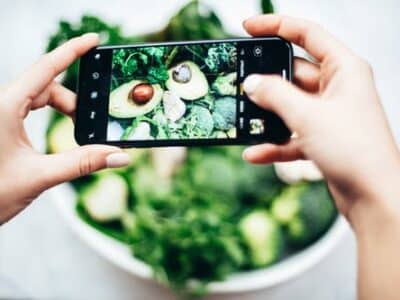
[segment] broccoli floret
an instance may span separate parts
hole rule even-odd
[[[212,116],[214,120],[214,125],[216,129],[223,130],[228,130],[235,127],[236,121],[236,99],[232,97],[225,97],[215,100],[215,106],[213,111]]]
[[[216,73],[220,70],[231,69],[235,67],[237,62],[237,52],[236,47],[228,43],[220,43],[216,45],[209,48],[208,51],[207,56],[204,61],[208,69],[212,73]]]
[[[336,215],[336,210],[326,185],[322,182],[315,182],[313,183],[304,183],[287,187],[273,202],[271,211],[273,215],[281,224],[285,226],[289,243],[295,247],[303,247],[313,242],[321,236],[329,227],[332,223]]]
[[[238,167],[237,173],[239,177],[239,191],[243,198],[247,199],[249,201],[254,200],[267,204],[271,203],[274,198],[280,194],[285,185],[276,175],[274,169],[271,165],[266,166],[262,165],[258,165],[244,164],[240,163]]]
[[[225,198],[234,198],[237,192],[237,178],[234,166],[226,159],[220,155],[209,154],[208,156],[196,163],[194,172],[192,174],[194,187],[202,192],[213,193]]]
[[[237,90],[236,84],[237,76],[236,72],[232,73],[231,73],[224,76],[219,76],[213,83],[211,88],[220,95],[225,96],[236,96]]]
[[[239,223],[239,229],[245,243],[248,247],[250,251],[250,262],[253,267],[262,267],[270,264],[278,260],[282,252],[283,242],[283,236],[279,224],[269,215],[268,211],[262,210],[256,210],[243,217]]]
[[[145,203],[149,201],[154,203],[167,201],[166,200],[171,193],[173,188],[171,180],[168,178],[163,178],[156,173],[154,169],[148,166],[144,166],[137,169],[132,173],[131,180],[131,184],[133,192],[139,202]]]
[[[195,105],[191,109],[191,111],[187,121],[186,127],[187,135],[191,137],[196,136],[209,136],[214,128],[214,123],[213,119],[209,110],[201,106]]]
[[[56,153],[65,152],[73,149],[79,146],[76,144],[74,137],[74,125],[71,119],[66,117],[62,117],[57,119],[49,130],[48,135],[48,153]]]
[[[97,178],[92,184],[88,186],[82,191],[80,201],[91,218],[99,222],[107,222],[120,219],[127,210],[128,196],[128,186],[124,179],[120,176],[110,172],[107,172]]]

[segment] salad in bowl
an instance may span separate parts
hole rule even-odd
[[[242,147],[228,147],[131,149],[126,151],[131,155],[132,163],[126,168],[102,171],[79,179],[52,191],[64,216],[83,239],[103,256],[123,268],[143,278],[153,278],[179,291],[191,291],[238,292],[269,286],[288,279],[304,271],[326,255],[340,237],[344,227],[343,221],[339,218],[330,194],[320,173],[311,162],[282,163],[275,165],[251,165],[244,162],[241,157]],[[52,49],[64,41],[88,31],[99,32],[104,43],[112,44],[151,41],[219,38],[228,37],[214,11],[202,9],[198,1],[192,1],[173,17],[167,27],[159,32],[137,37],[125,37],[118,26],[112,26],[92,16],[84,16],[79,24],[71,24],[62,20],[59,30],[50,40],[48,50]],[[73,137],[73,121],[53,112],[47,131],[47,151],[53,153],[67,151],[77,146]],[[77,63],[64,74],[64,85],[74,89],[77,79]],[[193,132],[202,131],[197,127],[202,124],[193,123]],[[225,134],[230,133],[227,126]]]

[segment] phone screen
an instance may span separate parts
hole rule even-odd
[[[107,140],[112,141],[164,140],[199,139],[236,139],[238,134],[238,121],[237,114],[239,89],[238,80],[238,55],[237,42],[224,42],[220,43],[146,47],[142,48],[114,49],[112,55],[112,64],[108,113]],[[262,130],[262,124],[258,125],[257,130]]]
[[[285,140],[291,134],[280,118],[274,114],[258,107],[249,100],[243,90],[243,82],[248,75],[253,73],[268,74],[277,74],[291,80],[292,53],[290,44],[276,37],[267,38],[188,42],[131,46],[109,46],[96,48],[82,58],[80,68],[80,80],[78,90],[78,108],[75,134],[80,144],[95,143],[105,143],[123,146],[161,146],[176,145],[241,144]]]

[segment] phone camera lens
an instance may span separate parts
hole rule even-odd
[[[263,53],[263,49],[262,46],[255,46],[253,50],[253,53],[255,57],[262,57]]]
[[[95,60],[99,60],[101,57],[100,53],[96,53],[94,56]]]
[[[92,78],[95,80],[99,79],[100,76],[98,72],[93,72],[92,74]]]

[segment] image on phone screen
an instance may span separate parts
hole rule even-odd
[[[224,42],[212,44],[201,44],[113,49],[112,54],[112,61],[107,132],[107,141],[132,141],[149,140],[214,139],[233,139],[237,137],[237,95],[238,91],[237,78],[238,61],[237,46],[235,42]]]
[[[93,49],[82,57],[80,64],[75,136],[79,144],[103,143],[126,147],[187,146],[208,145],[234,145],[267,142],[279,143],[287,140],[291,133],[282,120],[275,114],[259,107],[248,98],[243,89],[243,83],[248,74],[275,74],[291,80],[292,61],[292,52],[291,45],[278,37],[263,37],[205,41],[163,43],[121,46],[103,46]]]

